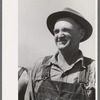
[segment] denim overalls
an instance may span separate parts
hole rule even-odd
[[[82,70],[80,73],[79,83],[68,83],[55,81],[51,80],[50,75],[50,73],[51,67],[48,67],[44,66],[42,74],[42,77],[43,81],[40,86],[37,93],[35,95],[35,100],[89,100],[88,97],[86,90],[84,86],[85,85],[86,75],[85,77],[86,70]]]

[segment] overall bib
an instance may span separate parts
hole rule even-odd
[[[88,97],[87,92],[86,94],[86,89],[85,89],[83,81],[82,83],[81,80],[83,80],[84,76],[85,70],[81,71],[80,73],[80,77],[79,81],[80,79],[79,83],[69,83],[54,81],[50,79],[50,73],[51,67],[47,67],[46,69],[46,66],[44,66],[42,74],[42,80],[43,78],[42,82],[43,81],[40,86],[35,96],[35,100],[89,100]]]

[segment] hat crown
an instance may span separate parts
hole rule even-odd
[[[78,12],[70,8],[64,8],[63,12],[64,11],[69,12],[73,14],[75,14],[83,18],[85,17],[81,16],[83,15]]]
[[[84,38],[79,42],[82,42],[86,40],[91,36],[93,29],[91,24],[78,12],[70,8],[67,8],[67,7],[61,11],[56,12],[51,14],[51,15],[48,16],[47,21],[47,26],[49,30],[52,34],[53,35],[54,35],[53,28],[54,30],[54,26],[58,19],[62,18],[71,17],[72,18],[76,20],[74,21],[77,21],[82,27],[83,28],[85,29],[85,33]]]

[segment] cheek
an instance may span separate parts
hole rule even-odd
[[[76,43],[77,43],[81,40],[79,35],[75,35],[77,36],[73,37],[73,41]]]
[[[66,38],[67,37],[69,38],[73,37],[73,34],[69,32],[65,32],[64,34]]]
[[[54,35],[54,40],[56,43],[58,38],[57,35]]]

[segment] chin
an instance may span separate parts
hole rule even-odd
[[[69,48],[69,43],[63,44],[59,44],[58,42],[57,46],[59,50],[64,50],[68,48]]]
[[[57,46],[59,50],[64,50],[68,48],[68,46],[62,45],[58,46]]]

